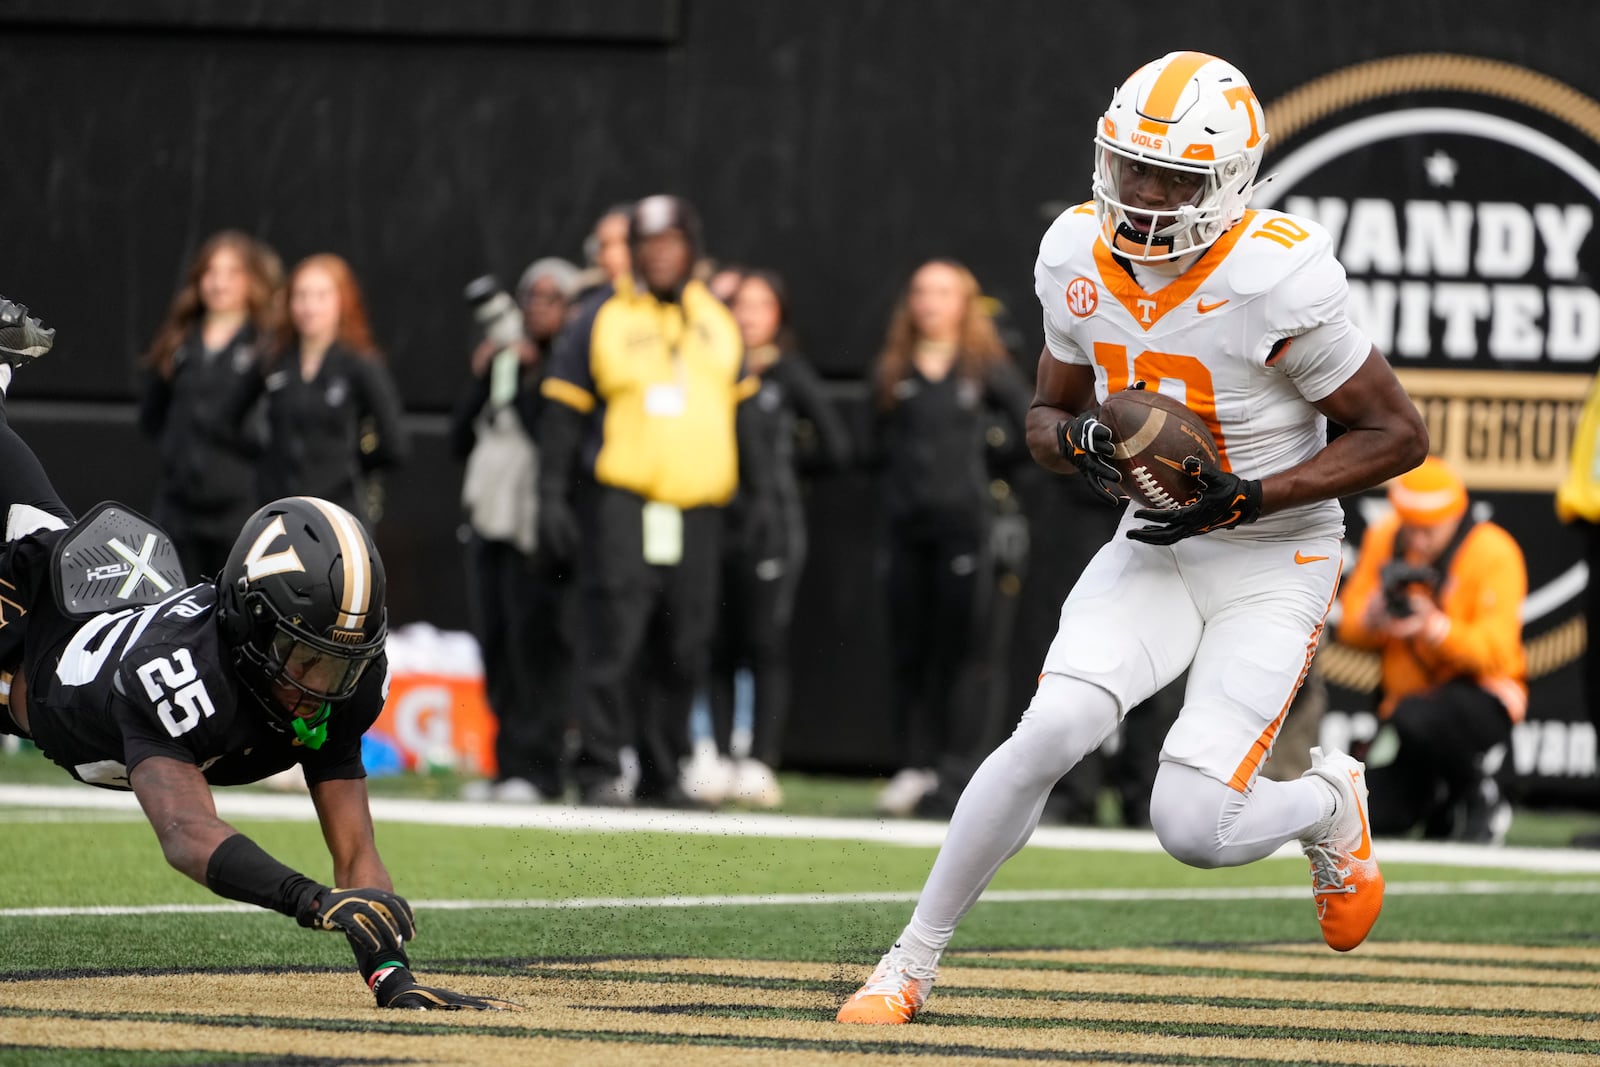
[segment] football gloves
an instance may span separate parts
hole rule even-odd
[[[1095,500],[1109,507],[1119,507],[1123,499],[1116,487],[1121,481],[1120,473],[1105,459],[1113,452],[1111,428],[1098,420],[1096,411],[1087,411],[1070,420],[1058,424],[1057,433],[1058,448],[1062,456],[1075,465],[1084,476]]]
[[[29,316],[26,306],[0,297],[0,364],[20,365],[47,353],[53,345],[55,330],[44,328],[38,318]]]
[[[441,988],[424,986],[417,983],[411,971],[404,966],[393,966],[379,971],[371,978],[371,987],[379,1008],[419,1010],[506,1010],[515,1006],[510,1002],[458,993]]]
[[[1200,489],[1198,496],[1179,508],[1166,510],[1141,508],[1134,512],[1134,517],[1159,524],[1129,530],[1127,537],[1151,545],[1171,545],[1186,538],[1253,522],[1260,516],[1262,504],[1262,486],[1260,480],[1244,479],[1204,463],[1192,456],[1184,460],[1184,471],[1197,478]]]
[[[414,919],[410,905],[396,894],[375,888],[348,889],[326,888],[316,894],[295,916],[301,927],[345,933],[358,954],[364,952],[374,956],[403,952],[403,943],[415,936]]]

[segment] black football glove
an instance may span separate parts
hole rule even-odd
[[[373,888],[344,889],[326,888],[316,894],[295,916],[302,927],[345,933],[356,951],[378,956],[388,953],[403,953],[403,942],[415,937],[415,925],[411,907],[404,899],[390,892]]]
[[[1259,480],[1245,479],[1203,463],[1193,455],[1184,461],[1184,470],[1198,480],[1200,492],[1197,498],[1176,509],[1137,509],[1133,517],[1160,524],[1129,530],[1127,537],[1151,545],[1171,545],[1186,538],[1253,522],[1260,516],[1262,504],[1262,486]]]
[[[371,986],[379,1008],[419,1010],[505,1010],[515,1007],[511,1002],[458,993],[441,988],[424,986],[417,983],[411,971],[401,965],[380,970],[372,977]]]
[[[1106,459],[1113,451],[1111,428],[1100,422],[1095,411],[1088,411],[1057,425],[1058,448],[1062,456],[1075,465],[1084,476],[1095,500],[1111,507],[1120,506],[1123,498],[1116,488],[1121,479],[1120,474]]]
[[[0,364],[21,365],[48,352],[53,344],[55,329],[45,329],[38,318],[30,317],[26,306],[0,297]]]

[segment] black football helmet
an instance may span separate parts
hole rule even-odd
[[[375,545],[363,525],[348,511],[324,499],[290,496],[262,507],[245,524],[219,577],[218,619],[224,641],[232,650],[239,679],[267,713],[269,724],[314,749],[323,743],[334,707],[353,694],[367,666],[383,652],[386,637],[385,572]]]

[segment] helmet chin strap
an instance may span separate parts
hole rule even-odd
[[[320,749],[327,739],[327,721],[332,708],[325,701],[317,713],[318,725],[313,728],[306,725],[306,721],[298,717],[292,719],[292,728],[296,736],[296,743],[313,750]]]

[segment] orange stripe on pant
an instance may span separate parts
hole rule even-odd
[[[1227,785],[1240,793],[1247,791],[1268,755],[1292,705],[1294,699],[1308,674],[1325,626],[1327,613],[1331,608],[1338,591],[1339,581],[1336,577],[1333,590],[1324,612],[1323,619],[1313,630],[1308,641],[1304,666],[1279,713],[1252,745],[1244,760],[1239,764]]]

